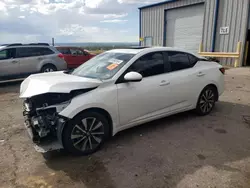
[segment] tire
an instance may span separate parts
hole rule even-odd
[[[108,138],[109,134],[109,127],[110,127],[106,118],[102,114],[95,112],[88,111],[90,112],[85,112],[78,115],[66,124],[62,134],[62,139],[65,150],[76,155],[87,155],[91,154],[95,152],[103,145],[104,141]]]
[[[47,64],[49,65],[44,65],[41,70],[42,73],[48,72],[52,72],[57,71],[57,68],[53,65]]]
[[[197,114],[203,116],[208,115],[213,109],[215,105],[216,100],[217,92],[216,88],[212,86],[206,86],[202,91],[197,102],[196,109]]]

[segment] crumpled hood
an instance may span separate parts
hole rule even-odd
[[[81,77],[63,73],[63,71],[58,72],[46,73],[36,74],[32,75],[27,78],[21,83],[20,92],[20,98],[28,98],[37,95],[47,93],[70,93],[70,91],[80,89],[85,89],[97,87],[102,83],[100,80]]]

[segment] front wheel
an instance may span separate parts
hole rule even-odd
[[[196,108],[196,112],[200,115],[206,115],[210,113],[213,109],[215,105],[216,99],[216,88],[209,86],[205,88],[204,88],[199,97]]]
[[[81,114],[80,114],[73,119],[72,121],[68,122],[63,132],[62,137],[64,148],[68,151],[74,154],[81,155],[88,155],[93,153],[99,149],[104,142],[107,137],[108,137],[109,131],[109,126],[108,122],[105,117],[101,114],[96,112],[86,112]]]

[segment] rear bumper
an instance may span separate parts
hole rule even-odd
[[[218,89],[218,93],[220,97],[223,93],[225,88],[225,86],[224,75],[221,75],[220,79],[219,80],[218,87],[217,85]]]

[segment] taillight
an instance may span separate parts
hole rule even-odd
[[[60,54],[59,52],[58,57],[64,59],[64,56],[61,52]]]
[[[223,75],[224,73],[225,75],[225,68],[221,68],[219,69]]]

